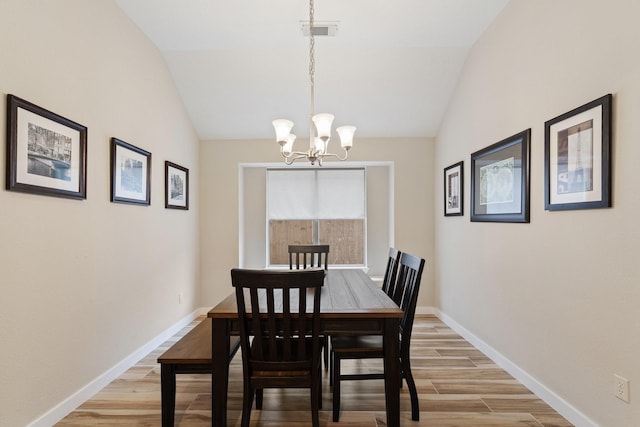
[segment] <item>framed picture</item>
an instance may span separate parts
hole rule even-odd
[[[480,222],[502,222],[529,223],[530,178],[529,180],[530,168],[529,162],[530,154],[530,140],[531,128],[519,133],[476,152],[471,155],[471,221]]]
[[[444,169],[444,216],[463,216],[463,187],[464,183],[463,178],[463,161],[461,161]]]
[[[86,200],[87,131],[86,127],[13,95],[9,94],[7,98],[7,148],[6,189],[27,193]]]
[[[189,206],[189,170],[183,167],[168,161],[165,161],[165,208],[172,209],[179,209],[188,210]]]
[[[116,138],[111,138],[111,202],[146,205],[150,205],[151,153]]]
[[[612,95],[608,94],[562,115],[545,122],[545,210],[565,210],[602,208],[611,207],[611,137]]]

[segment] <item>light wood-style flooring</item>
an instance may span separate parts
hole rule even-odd
[[[424,316],[415,318],[412,343],[412,368],[417,385],[420,403],[420,422],[411,421],[410,403],[406,384],[401,390],[401,426],[461,427],[572,426],[571,424],[478,350],[434,316]],[[63,419],[57,426],[160,426],[160,369],[156,359],[171,345],[195,325],[196,320],[189,325]],[[341,415],[339,423],[332,423],[332,403],[327,371],[325,371],[323,405],[320,415],[321,426],[382,427],[386,425],[383,380],[347,381],[342,383]],[[252,411],[251,426],[274,427],[311,426],[308,390],[296,390],[265,390],[263,409]],[[211,426],[211,375],[178,375],[176,401],[176,426]],[[241,351],[237,352],[230,366],[228,417],[230,426],[239,426],[242,391]],[[376,361],[344,361],[342,371],[374,369],[382,365]]]

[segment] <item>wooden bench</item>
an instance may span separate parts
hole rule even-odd
[[[160,356],[157,360],[161,365],[161,393],[162,427],[174,426],[175,407],[176,374],[212,373],[212,326],[210,318],[206,318]],[[230,348],[228,362],[230,362],[240,345],[239,337],[230,337]]]

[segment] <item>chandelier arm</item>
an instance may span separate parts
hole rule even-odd
[[[347,159],[348,157],[348,151],[346,150],[344,150],[344,157],[341,157],[340,155],[333,153],[328,153],[321,155],[323,156],[318,156],[319,158],[322,157],[322,158],[327,157],[336,157],[338,160],[343,161]]]
[[[300,157],[307,157],[309,154],[309,152],[300,152],[298,151],[292,152],[287,155],[282,151],[281,150],[281,155],[286,158],[290,158],[295,156]]]
[[[308,159],[308,156],[305,154],[294,157],[289,157],[285,158],[285,164],[289,165],[293,164],[293,162],[299,159]]]
[[[308,153],[306,152],[293,152],[288,155],[286,155],[281,150],[281,154],[284,159],[286,164],[289,165],[293,163],[296,160],[304,158],[308,158]]]

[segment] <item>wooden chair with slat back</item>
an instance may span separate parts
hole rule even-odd
[[[309,388],[311,397],[312,426],[319,427],[318,411],[321,406],[321,376],[319,323],[320,319],[320,296],[325,274],[322,269],[279,271],[231,269],[232,284],[235,288],[239,319],[240,343],[242,355],[244,388],[241,426],[249,427],[254,394],[256,398],[256,409],[262,409],[263,388]]]
[[[391,247],[389,248],[387,264],[384,277],[383,278],[381,289],[391,298],[393,298],[393,293],[395,286],[397,273],[401,252],[395,248]],[[333,385],[333,377],[330,373],[330,385]],[[330,360],[330,366],[333,361],[334,360]],[[333,372],[332,368],[330,368],[330,372]],[[331,345],[328,342],[327,345]]]
[[[401,252],[396,249],[392,247],[389,250],[387,266],[385,272],[382,284],[382,290],[388,295],[392,298],[395,285],[397,273],[398,265],[401,254]]]
[[[392,297],[402,309],[404,313],[400,321],[400,350],[401,378],[405,379],[409,388],[412,410],[412,419],[415,421],[419,420],[419,409],[417,392],[410,364],[410,346],[413,323],[422,273],[424,268],[425,260],[403,252],[400,257],[396,284]],[[333,422],[339,421],[340,404],[340,380],[384,379],[384,373],[341,374],[340,365],[342,359],[370,359],[374,358],[383,359],[384,353],[381,336],[339,336],[331,338],[331,382],[333,386]]]
[[[289,267],[292,271],[294,269],[321,268],[328,269],[328,257],[330,250],[330,245],[326,244],[321,244],[317,245],[288,245],[289,263]],[[325,336],[321,336],[321,343],[324,350],[324,360],[325,368],[327,368],[329,364],[329,339]]]
[[[288,245],[289,261],[289,265],[290,269],[294,269],[317,268],[321,268],[328,269],[328,256],[331,245],[323,244],[317,245]]]

